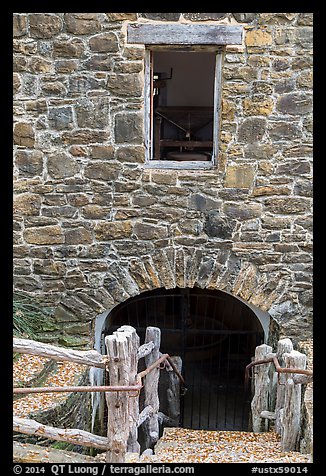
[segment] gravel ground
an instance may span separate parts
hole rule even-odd
[[[166,428],[162,438],[155,448],[155,454],[152,456],[142,456],[140,462],[165,463],[231,463],[235,462],[246,463],[260,462],[283,463],[305,463],[310,462],[310,456],[295,452],[285,452],[281,450],[279,435],[274,432],[255,434],[250,432],[232,431],[217,431],[191,430],[179,428]]]

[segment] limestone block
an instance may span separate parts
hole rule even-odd
[[[56,130],[61,130],[70,129],[74,127],[73,120],[72,106],[65,106],[63,107],[53,107],[49,108],[48,117],[50,127]]]
[[[97,71],[111,71],[113,62],[112,58],[106,54],[93,54],[85,63],[86,70],[87,69]]]
[[[76,228],[73,228],[69,230],[65,231],[65,243],[69,245],[83,244],[88,243],[92,243],[93,239],[92,233],[84,227],[80,227]]]
[[[75,58],[79,58],[83,55],[84,51],[84,45],[81,39],[77,38],[65,39],[56,39],[53,43],[53,55],[55,58],[60,57]]]
[[[134,227],[133,230],[133,234],[139,239],[148,240],[159,239],[164,238],[168,236],[167,227],[165,226],[160,226],[152,224],[147,223],[143,223],[137,222]]]
[[[232,13],[233,17],[239,22],[244,23],[249,23],[253,21],[257,16],[259,14],[255,13]]]
[[[265,131],[267,123],[266,119],[253,117],[255,118],[248,118],[244,120],[241,124],[239,128],[239,133],[238,138],[240,142],[252,143],[253,142],[259,141],[263,138]]]
[[[239,203],[225,203],[223,206],[223,210],[225,214],[229,217],[241,220],[246,220],[258,217],[261,217],[262,213],[262,205],[259,203],[245,203],[247,204]]]
[[[90,204],[83,207],[81,212],[83,217],[89,219],[101,219],[108,218],[110,213],[110,208],[101,206],[99,205]]]
[[[89,39],[89,44],[91,51],[98,52],[117,52],[119,48],[117,36],[112,32],[108,32],[106,33],[100,34],[93,36]]]
[[[29,68],[30,72],[37,74],[42,74],[52,72],[53,68],[53,66],[52,62],[44,59],[40,57],[34,57],[30,59],[29,64]]]
[[[292,214],[308,212],[311,208],[311,201],[306,198],[295,198],[287,197],[285,198],[276,198],[266,199],[265,204],[266,211],[273,213],[280,214]]]
[[[60,60],[55,62],[54,65],[56,73],[67,74],[71,73],[77,70],[79,66],[77,61],[68,59],[66,60]]]
[[[183,15],[185,19],[193,21],[213,20],[220,20],[224,18],[229,14],[226,13],[184,13]]]
[[[48,171],[51,176],[55,178],[62,178],[74,176],[79,170],[79,167],[75,159],[71,158],[67,154],[63,152],[58,153],[50,154],[47,160],[47,165]]]
[[[221,201],[219,200],[217,201],[203,195],[199,194],[194,194],[190,196],[189,201],[189,208],[194,210],[203,211],[214,210],[219,209],[221,205]]]
[[[17,73],[13,73],[13,93],[16,94],[18,93],[21,87],[21,79],[19,74]]]
[[[65,95],[67,91],[65,86],[62,82],[58,81],[44,81],[41,87],[43,93],[50,96],[55,95]]]
[[[254,188],[252,192],[253,196],[259,196],[278,195],[290,195],[291,193],[291,188],[286,186],[259,186]]]
[[[224,185],[225,187],[236,188],[250,188],[252,185],[255,173],[253,166],[239,165],[234,166],[227,166],[226,173]]]
[[[309,49],[313,47],[313,27],[309,26],[303,26],[301,27],[296,29],[296,42],[300,47],[305,49]]]
[[[113,146],[109,145],[107,146],[102,145],[104,146],[93,146],[91,149],[91,157],[94,159],[112,159],[114,155],[114,150]]]
[[[246,33],[245,39],[245,43],[247,47],[263,47],[271,45],[273,41],[271,33],[265,29],[261,28],[260,29],[256,29],[248,30]]]
[[[97,161],[93,162],[86,166],[84,174],[88,178],[98,180],[114,180],[118,177],[120,169],[118,164],[113,164],[105,162]]]
[[[249,143],[245,148],[245,157],[249,159],[267,160],[271,160],[276,152],[277,152],[277,148],[274,145],[270,144],[251,144]]]
[[[140,16],[144,18],[155,20],[172,21],[178,21],[180,16],[180,13],[149,13],[145,12],[147,13],[141,13]]]
[[[298,17],[297,23],[298,25],[311,26],[313,25],[313,13],[300,13]]]
[[[22,193],[14,197],[13,204],[13,208],[14,214],[16,214],[24,216],[39,215],[40,208],[41,204],[41,200],[40,195],[29,193]]]
[[[137,13],[106,13],[107,16],[109,21],[113,22],[116,21],[120,21],[127,20],[132,21],[137,20]]]
[[[143,123],[142,116],[138,113],[118,113],[115,117],[115,139],[117,143],[141,143],[143,138]]]
[[[311,71],[302,71],[297,77],[296,81],[297,87],[303,88],[307,88],[312,89],[313,87],[313,72]]]
[[[108,127],[109,115],[109,103],[106,98],[102,98],[91,100],[84,98],[77,101],[75,107],[77,122],[78,126],[82,128],[87,128],[102,129]]]
[[[303,93],[290,93],[279,97],[277,101],[276,108],[279,111],[285,114],[296,115],[300,115],[305,114],[312,111],[313,106],[312,103],[312,97]]]
[[[13,137],[14,135],[14,143],[18,145],[27,147],[31,148],[34,146],[35,140],[35,135],[33,127],[31,124],[22,122],[20,123],[16,123],[14,130]]]
[[[61,226],[57,225],[49,225],[51,226],[46,226],[29,228],[24,231],[24,238],[27,243],[39,245],[54,244],[60,244],[64,243],[65,239]]]
[[[132,228],[132,222],[129,220],[118,222],[99,222],[95,225],[94,230],[96,239],[100,241],[104,241],[116,239],[127,238],[131,236]]]
[[[249,116],[262,115],[267,116],[271,114],[274,108],[274,102],[272,98],[266,98],[262,99],[258,98],[248,98],[243,100],[243,110],[245,115]]]
[[[234,229],[234,221],[221,216],[218,211],[212,210],[207,213],[205,221],[204,230],[207,235],[211,237],[216,237],[222,239],[231,239]]]
[[[108,137],[108,132],[104,131],[91,130],[87,129],[77,129],[72,132],[66,132],[62,134],[62,140],[64,144],[86,144],[88,145],[92,143],[99,143],[106,141]]]
[[[132,147],[124,146],[116,149],[116,159],[122,162],[129,162],[144,163],[145,159],[145,148],[142,146],[134,146]]]
[[[97,33],[101,31],[101,23],[99,18],[99,14],[95,13],[66,13],[64,16],[68,32],[73,34],[82,35],[92,34]]]
[[[272,124],[271,125],[270,129],[269,134],[272,139],[279,140],[291,140],[297,138],[301,136],[301,133],[298,124],[292,122],[284,121],[279,121]]]
[[[28,151],[24,150],[19,150],[16,154],[15,159],[15,163],[19,170],[20,174],[25,175],[33,176],[41,174],[43,169],[43,155],[41,151],[37,150]]]
[[[13,14],[13,36],[16,37],[20,37],[26,35],[27,31],[27,16],[25,15]]]
[[[60,17],[56,15],[45,13],[33,13],[29,15],[29,24],[30,36],[38,38],[51,38],[59,33],[62,29],[63,25],[62,21]]]
[[[134,96],[139,97],[142,93],[143,86],[142,82],[138,73],[132,74],[119,74],[111,73],[109,77],[107,85],[107,89],[113,94],[119,96],[125,96],[132,97]]]

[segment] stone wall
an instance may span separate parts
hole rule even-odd
[[[149,289],[196,286],[226,290],[267,311],[280,326],[281,334],[295,339],[311,337],[312,273],[312,13],[16,13],[14,17],[14,269],[15,287],[34,296],[37,301],[53,309],[53,326],[44,330],[43,339],[66,345],[89,346],[95,316],[130,297]],[[210,170],[164,170],[144,168],[144,47],[126,44],[126,26],[129,21],[207,22],[244,25],[243,46],[226,47],[223,68],[222,113],[218,166]]]

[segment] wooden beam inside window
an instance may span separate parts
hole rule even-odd
[[[175,24],[147,24],[136,23],[134,24],[128,24],[127,35],[127,42],[132,43],[150,45],[237,45],[242,44],[242,37],[243,27],[235,25],[219,25]]]

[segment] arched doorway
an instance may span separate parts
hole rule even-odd
[[[251,394],[249,389],[244,389],[244,370],[254,354],[256,346],[264,342],[264,329],[254,310],[243,301],[223,291],[194,288],[183,289],[179,288],[168,290],[162,288],[157,290],[146,292],[129,299],[116,307],[108,314],[104,334],[110,334],[123,324],[135,326],[142,344],[147,326],[158,326],[161,330],[161,351],[172,356],[180,356],[182,360],[182,373],[186,382],[187,390],[180,400],[180,426],[194,429],[227,430],[248,430]],[[167,389],[159,388],[164,393]]]

